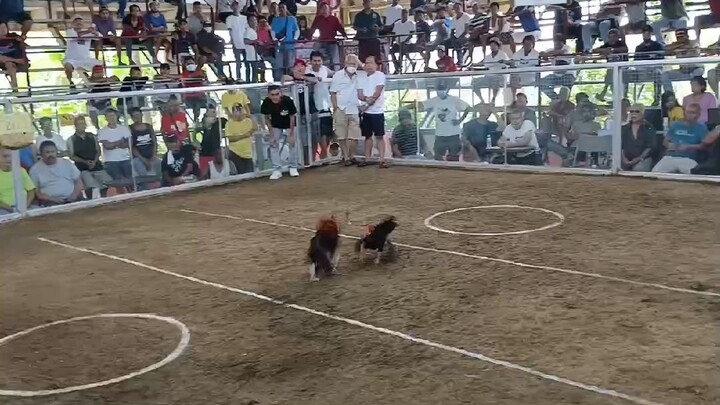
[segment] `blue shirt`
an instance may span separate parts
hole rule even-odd
[[[154,28],[158,28],[162,27],[167,28],[167,23],[165,17],[161,12],[158,16],[155,16],[151,13],[147,13],[144,17],[145,24],[149,27]]]
[[[525,10],[522,14],[518,15],[520,22],[524,32],[529,32],[540,31],[539,23],[534,13],[534,8],[531,6],[519,6],[514,9],[514,13],[518,13]]]
[[[292,16],[285,17],[277,16],[273,18],[271,25],[271,29],[275,35],[276,39],[282,43],[280,44],[285,44],[285,49],[294,49],[295,34],[299,29],[296,18]],[[284,37],[284,40],[279,39]],[[294,61],[290,62],[294,64]]]
[[[672,124],[666,136],[675,146],[686,145],[697,145],[701,144],[708,133],[707,125],[703,124],[696,124],[692,126],[683,121],[679,121]],[[679,151],[670,151],[666,154],[670,156],[680,157],[684,157],[692,159],[696,158],[697,151],[687,151],[683,152]]]

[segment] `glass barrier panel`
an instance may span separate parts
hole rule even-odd
[[[648,65],[621,68],[622,82],[628,102],[628,119],[621,131],[622,171],[704,175],[720,175],[719,137],[720,112],[716,96],[718,89],[718,63],[705,64],[696,63],[676,65]]]

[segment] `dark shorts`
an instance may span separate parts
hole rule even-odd
[[[708,15],[702,15],[697,17],[698,24],[703,28],[709,28],[717,24],[720,24],[720,15],[706,14]]]
[[[187,107],[191,109],[199,109],[206,108],[207,104],[207,98],[205,97],[198,98],[195,97],[191,98],[187,98],[183,101]]]
[[[107,37],[102,37],[104,38],[93,41],[93,44],[99,42],[99,45],[105,47],[115,46],[115,41],[113,38]]]
[[[434,146],[434,154],[436,160],[442,160],[447,151],[447,161],[457,161],[461,150],[461,146],[460,135],[453,135],[451,136],[436,136]]]
[[[319,134],[327,139],[333,138],[333,118],[330,114],[329,116],[323,116],[318,118],[319,124]]]
[[[106,171],[110,176],[113,180],[117,181],[123,179],[132,179],[132,169],[130,160],[125,161],[117,161],[105,162],[104,166]]]
[[[363,137],[367,138],[371,138],[373,136],[380,138],[384,137],[385,133],[385,126],[384,128],[385,119],[384,114],[362,114],[360,122],[361,133]]]
[[[225,23],[226,23],[227,18],[234,14],[231,12],[221,12],[223,13],[219,13],[219,17],[222,22]]]
[[[362,39],[358,40],[358,56],[361,62],[365,63],[366,58],[369,56],[375,56],[379,62],[381,57],[380,41],[376,38],[371,38],[369,39]]]
[[[21,24],[27,21],[32,21],[32,18],[30,14],[26,12],[22,12],[10,13],[4,11],[0,11],[0,21],[13,22],[19,23]],[[0,9],[5,7],[4,3],[0,0]]]

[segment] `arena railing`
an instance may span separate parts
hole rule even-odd
[[[667,130],[667,123],[663,120],[661,106],[655,104],[654,87],[663,81],[662,72],[680,64],[684,66],[699,65],[707,70],[718,66],[720,57],[658,60],[510,69],[500,72],[482,71],[389,76],[386,88],[386,125],[389,132],[398,123],[398,110],[407,109],[414,118],[418,154],[409,158],[394,160],[396,164],[543,172],[587,173],[608,175],[613,174],[659,178],[720,182],[719,173],[710,171],[713,175],[657,173],[648,168],[643,171],[623,170],[621,126],[613,123],[625,123],[630,104],[641,103],[645,108],[645,119],[656,129],[656,137],[650,158],[654,167],[662,156],[662,140]],[[452,153],[450,145],[458,149],[457,142],[444,139],[439,148],[437,142],[437,108],[426,109],[426,102],[436,98],[438,86],[447,88],[450,95],[462,99],[470,108],[465,124],[482,110],[492,110],[490,121],[499,122],[512,108],[511,94],[521,90],[528,97],[530,113],[536,123],[535,139],[541,160],[530,164],[516,155],[528,153],[528,149],[498,148],[497,141],[501,136],[500,130],[490,134],[491,148],[487,148],[488,140],[484,133],[478,140],[472,125],[465,127],[471,132],[460,138],[460,157]],[[568,120],[581,118],[576,115],[561,117],[555,114],[557,106],[549,104],[550,83],[556,93],[562,84],[572,90],[572,103],[577,93],[583,92],[592,98],[601,89],[603,81],[607,83],[611,98],[608,105],[587,105],[591,119],[578,125],[577,134],[568,132]],[[647,91],[628,99],[629,88],[645,84]],[[494,103],[488,103],[492,85],[498,86],[498,95]],[[513,77],[528,80],[512,89]],[[585,84],[591,77],[601,78],[592,85]],[[686,93],[677,92],[679,99],[689,92],[689,85],[685,84]],[[575,73],[574,80],[566,75]],[[444,132],[448,125],[440,125]],[[672,82],[677,87],[683,82]],[[690,81],[690,74],[683,81]],[[708,159],[698,155],[698,159]]]
[[[35,105],[34,111],[49,110],[38,106],[47,105],[56,109],[61,104],[74,104],[77,108],[77,114],[73,114],[66,120],[59,116],[52,120],[53,126],[49,132],[58,133],[67,140],[74,131],[73,123],[76,116],[83,117],[90,133],[97,133],[97,128],[90,128],[93,124],[86,119],[85,106],[96,101],[106,99],[143,100],[146,107],[143,111],[143,122],[151,124],[155,130],[157,146],[157,156],[161,156],[168,150],[161,135],[163,126],[158,106],[162,103],[167,106],[168,97],[174,96],[186,105],[189,115],[198,102],[187,96],[194,94],[206,96],[199,107],[199,115],[206,115],[210,106],[215,106],[219,119],[228,119],[226,93],[238,91],[244,92],[251,99],[248,115],[257,125],[247,147],[235,149],[250,149],[251,156],[243,156],[245,161],[228,156],[236,145],[231,143],[224,128],[220,129],[220,143],[224,162],[239,161],[244,167],[236,167],[240,174],[219,178],[205,179],[202,172],[184,178],[184,183],[167,187],[161,187],[163,180],[159,173],[139,173],[137,169],[140,162],[131,152],[128,160],[133,174],[131,178],[109,179],[101,187],[91,191],[91,195],[98,196],[100,188],[108,188],[113,196],[47,207],[38,207],[34,205],[28,210],[23,202],[26,194],[23,190],[16,190],[16,214],[0,215],[0,222],[26,216],[35,216],[146,196],[163,194],[172,190],[187,190],[199,187],[236,181],[268,175],[271,171],[268,133],[260,113],[260,103],[267,95],[268,84],[247,84],[240,85],[205,86],[192,88],[117,92],[60,96],[38,96],[10,99],[5,101],[6,111],[18,110],[31,104]],[[310,120],[298,118],[296,130],[296,151],[300,169],[319,163],[308,148],[310,136],[309,130]],[[201,127],[189,128],[190,141],[186,147],[190,149],[192,144],[197,164],[211,156],[198,156],[206,151]],[[36,154],[37,144],[24,151],[12,151],[12,170],[18,174],[25,162],[21,158],[22,153]],[[121,124],[132,123],[128,111],[134,104],[124,102],[119,109]],[[298,97],[297,88],[293,86],[282,86],[282,91],[296,100],[304,98]],[[288,148],[281,148],[281,158],[288,161]],[[101,116],[98,121],[100,127],[106,126],[106,120]],[[15,185],[24,184],[16,174]],[[131,142],[128,149],[134,150]],[[41,117],[34,116],[35,121]]]
[[[673,60],[624,62],[587,65],[550,66],[507,70],[502,72],[484,71],[388,76],[385,95],[385,122],[387,138],[399,124],[398,111],[404,109],[411,112],[415,138],[405,130],[415,147],[406,157],[391,160],[396,165],[451,167],[474,170],[496,170],[534,172],[640,176],[664,179],[720,182],[719,176],[624,171],[620,157],[623,152],[621,127],[607,122],[624,122],[623,99],[627,85],[625,77],[635,68],[661,68],[679,64],[720,65],[720,57]],[[250,112],[259,122],[261,118],[259,107],[267,92],[267,84],[206,86],[186,89],[167,89],[60,96],[51,95],[7,99],[9,110],[34,105],[33,111],[55,111],[71,103],[76,109],[68,118],[56,116],[54,130],[66,138],[73,132],[72,123],[75,114],[84,114],[88,102],[100,99],[130,98],[145,99],[144,122],[151,123],[159,135],[162,121],[156,105],[157,98],[175,95],[185,102],[189,114],[196,103],[187,98],[188,93],[201,93],[221,107],[226,91],[242,90],[250,99]],[[109,187],[127,190],[126,194],[50,207],[27,209],[20,203],[17,214],[0,217],[0,221],[57,212],[206,186],[265,176],[270,172],[266,133],[261,125],[253,137],[252,153],[253,169],[251,173],[219,179],[196,181],[170,187],[152,188],[160,184],[158,177],[137,177],[107,183]],[[579,135],[572,139],[561,124],[549,117],[550,100],[545,94],[535,97],[538,93],[558,92],[562,85],[569,86],[573,79],[549,81],[553,74],[562,76],[575,74],[577,78],[602,74],[607,69],[613,73],[610,85],[611,102],[607,106],[585,105],[581,108],[589,117],[574,117],[583,125],[577,126]],[[487,133],[473,131],[469,121],[482,111],[492,109],[489,121],[504,122],[511,110],[511,77],[523,74],[522,91],[528,95],[529,104],[523,119],[537,120],[537,129],[532,132],[530,147],[505,147],[498,141],[502,132],[498,130]],[[321,159],[322,150],[317,146],[319,131],[317,124],[321,115],[310,110],[310,92],[300,83],[282,87],[284,91],[311,113],[297,120],[298,158],[304,168],[332,161],[332,155],[337,149],[332,147],[328,160]],[[448,120],[459,119],[448,100],[438,100],[438,89],[447,89],[455,104],[463,108],[467,105],[468,116],[456,125],[447,124]],[[572,95],[582,92],[593,93],[593,88],[572,85]],[[121,121],[128,122],[128,104],[122,104]],[[448,137],[457,126],[466,136]],[[19,170],[20,152],[14,152],[13,163]],[[499,88],[494,102],[489,102],[494,84]],[[201,103],[197,113],[202,116],[207,112],[207,104]],[[223,131],[221,146],[227,151],[227,133]],[[159,153],[165,152],[165,144],[158,139]],[[218,107],[218,117],[228,117],[223,108]],[[355,154],[362,155],[363,146],[359,144]],[[194,137],[194,141],[202,146],[202,137]],[[17,201],[22,201],[24,193],[19,191]],[[103,128],[105,119],[101,117],[98,123]],[[650,115],[646,115],[649,121],[656,120]],[[567,139],[575,142],[568,146]],[[391,139],[384,139],[391,145]]]

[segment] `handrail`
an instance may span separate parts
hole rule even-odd
[[[150,89],[138,91],[93,93],[86,93],[63,96],[38,96],[9,98],[9,102],[16,104],[96,99],[119,98],[127,98],[137,96],[147,96],[192,93],[228,90],[262,89],[274,83],[249,83],[229,85],[221,84],[186,88],[166,89]],[[521,73],[532,73],[574,71],[590,69],[610,69],[619,68],[676,65],[677,60],[648,60],[644,61],[603,63],[589,65],[564,65],[506,69],[500,72],[488,72],[494,75],[507,75]],[[409,80],[470,77],[483,75],[482,71],[461,71],[449,73],[419,73],[411,75],[389,75],[387,79],[396,80]],[[703,58],[683,58],[684,63],[695,64],[720,63],[720,56]]]
[[[289,87],[293,83],[280,84],[282,83],[247,83],[245,84],[231,84],[233,85],[222,84],[203,86],[182,88],[160,89],[150,89],[137,91],[92,93],[82,93],[70,95],[57,95],[22,97],[14,97],[6,99],[12,104],[40,103],[66,101],[116,98],[149,97],[160,95],[165,95],[191,93],[205,93],[215,91],[240,90],[265,89],[269,86],[275,84],[284,87]]]

